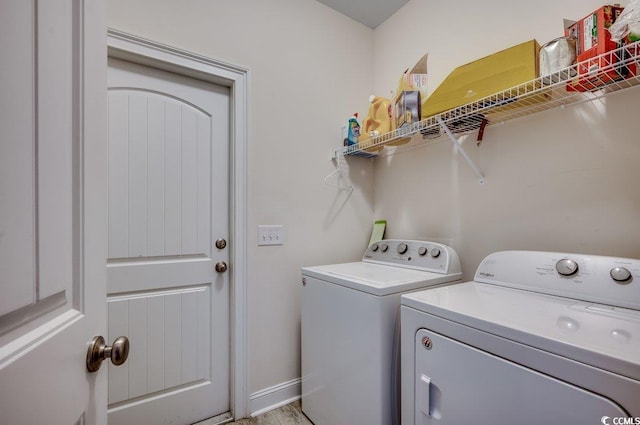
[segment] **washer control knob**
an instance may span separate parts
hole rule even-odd
[[[623,267],[616,267],[612,269],[611,268],[610,275],[614,281],[621,284],[625,284],[629,282],[631,278],[631,274],[629,270]]]
[[[418,249],[418,254],[421,256],[423,256],[427,254],[428,250],[427,248],[423,246]]]
[[[386,252],[388,249],[389,248],[387,244],[382,244],[380,248],[382,252]]]
[[[431,257],[436,258],[440,255],[440,249],[436,248],[432,248],[431,251]]]
[[[397,252],[400,254],[404,254],[407,252],[408,248],[407,244],[405,243],[399,243],[397,247]]]
[[[563,276],[570,276],[576,274],[578,271],[578,264],[574,260],[566,259],[560,259],[556,264],[556,269],[559,274]]]
[[[378,244],[373,244],[371,247],[371,251],[375,252],[377,251],[379,247],[378,248]]]

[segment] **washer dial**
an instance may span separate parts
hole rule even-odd
[[[563,276],[571,276],[577,273],[579,268],[578,264],[574,260],[566,259],[560,259],[556,264],[556,269],[559,274]]]
[[[399,243],[397,247],[397,252],[400,254],[404,254],[407,252],[408,248],[407,244],[405,243]]]
[[[623,267],[616,267],[612,269],[611,268],[610,275],[612,278],[616,283],[623,284],[628,283],[628,282],[631,278],[631,274],[629,270]]]

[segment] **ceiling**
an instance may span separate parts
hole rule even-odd
[[[320,2],[349,17],[373,29],[390,17],[399,9],[409,1],[407,0],[317,0]]]

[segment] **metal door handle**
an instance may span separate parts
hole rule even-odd
[[[103,360],[110,359],[113,364],[117,366],[123,364],[128,358],[130,344],[128,338],[123,336],[118,337],[111,346],[107,346],[103,337],[101,336],[95,336],[92,341],[88,349],[86,363],[88,372],[96,372],[101,366]]]
[[[224,262],[217,262],[215,266],[215,271],[219,273],[223,273],[227,271],[228,267],[226,263]]]

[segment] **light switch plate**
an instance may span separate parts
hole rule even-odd
[[[258,225],[258,246],[275,245],[283,245],[283,225]]]

